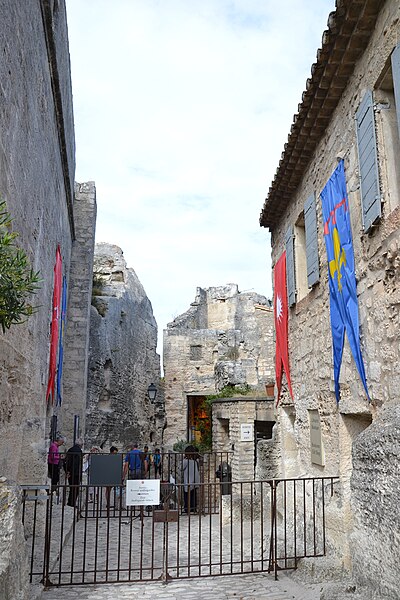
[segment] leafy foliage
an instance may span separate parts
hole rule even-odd
[[[247,396],[251,391],[251,387],[247,384],[245,384],[240,386],[228,385],[223,388],[218,394],[212,395],[207,396],[206,401],[208,404],[212,404],[213,400],[238,396]]]
[[[0,323],[3,333],[14,324],[18,324],[23,322],[36,311],[38,307],[34,307],[27,301],[29,296],[39,288],[39,272],[34,272],[30,266],[26,253],[16,245],[15,241],[18,236],[17,232],[10,231],[12,219],[7,211],[5,202],[0,200]]]
[[[206,435],[202,439],[200,443],[189,442],[185,440],[181,439],[176,441],[173,446],[173,451],[183,453],[188,445],[192,445],[200,454],[210,452],[212,448],[212,444],[211,431],[208,431]]]
[[[211,425],[207,428],[200,426],[199,429],[201,433],[201,438],[200,442],[196,444],[198,450],[201,454],[209,452],[212,450],[212,434]]]
[[[201,438],[199,442],[196,442],[196,447],[201,454],[212,451],[212,433],[211,418],[212,404],[214,400],[222,398],[227,398],[239,396],[246,396],[252,392],[252,388],[247,384],[238,386],[230,385],[225,386],[218,394],[206,396],[200,407],[207,413],[207,419],[199,419],[196,424],[196,428],[201,434]],[[189,442],[185,440],[177,440],[172,449],[177,452],[184,452],[185,449]]]
[[[182,440],[177,440],[173,445],[173,451],[178,452],[184,452],[186,447],[189,445],[189,442],[185,440],[181,439]]]
[[[93,274],[92,294],[93,298],[95,296],[101,296],[104,285],[105,282],[103,277],[100,272],[94,271]]]

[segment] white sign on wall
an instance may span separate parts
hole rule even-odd
[[[160,479],[147,479],[145,480],[126,480],[126,506],[137,506],[160,505]]]
[[[318,410],[309,410],[310,434],[310,439],[311,461],[312,463],[323,466],[325,465],[325,456],[323,443],[321,431],[321,427],[320,418]]]
[[[254,428],[253,424],[241,424],[241,435],[240,440],[243,441],[254,441]]]

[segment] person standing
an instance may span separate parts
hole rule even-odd
[[[83,442],[79,438],[72,447],[68,450],[66,454],[65,467],[66,475],[69,485],[69,494],[67,504],[69,506],[75,507],[79,492],[79,488],[82,478],[82,458],[83,460],[82,448]]]
[[[143,477],[146,478],[150,477],[150,463],[151,459],[148,445],[145,445],[142,453],[141,453]]]
[[[83,480],[88,485],[90,482],[91,457],[91,456],[100,452],[100,448],[97,446],[93,446],[88,454],[86,454],[83,460],[83,475],[87,477]],[[92,487],[88,487],[88,491],[89,495],[88,502],[93,504],[96,488]]]
[[[197,492],[200,482],[200,476],[197,458],[198,455],[195,448],[191,445],[186,447],[183,462],[184,497],[184,513],[192,512],[196,512],[197,508]]]
[[[155,450],[153,454],[153,460],[155,476],[156,479],[159,478],[161,479],[162,475],[162,459],[159,448],[155,448]]]
[[[48,454],[48,476],[51,480],[51,491],[54,492],[56,488],[59,483],[60,473],[60,458],[59,447],[65,443],[65,440],[62,436],[58,435],[55,440],[50,443]]]
[[[108,508],[112,507],[110,505],[110,498],[112,487],[113,486],[107,486],[105,490],[106,503],[106,507]],[[111,454],[118,454],[118,448],[115,446],[111,446],[109,452]]]
[[[124,468],[123,479],[142,479],[142,473],[143,463],[141,455],[142,453],[138,448],[138,444],[134,444],[131,450],[127,454],[124,461]]]

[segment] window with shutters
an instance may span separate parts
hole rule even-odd
[[[358,154],[359,161],[360,185],[362,207],[363,225],[364,231],[368,232],[381,216],[381,200],[378,163],[373,95],[371,90],[367,90],[356,113],[356,123]]]
[[[307,277],[307,282],[308,288],[311,288],[319,282],[319,265],[318,242],[318,237],[317,218],[315,194],[311,194],[307,199],[304,206],[305,237],[306,249]]]
[[[296,293],[295,270],[294,236],[294,230],[293,226],[289,226],[285,236],[286,264],[286,279],[287,285],[288,303],[289,307],[293,306],[296,302]]]
[[[319,280],[319,265],[317,221],[315,195],[313,194],[309,196],[304,205],[304,210],[297,219],[294,227],[289,227],[287,231],[285,240],[286,250],[288,302],[289,306],[293,306],[297,302],[303,299],[309,292],[310,288],[317,284]]]
[[[307,275],[306,248],[306,237],[304,216],[304,212],[302,212],[295,224],[294,231],[294,241],[295,263],[295,272],[297,299],[298,302],[308,294]]]
[[[356,123],[363,224],[364,229],[367,233],[379,220],[383,211],[386,216],[400,204],[400,167],[398,158],[400,154],[400,43],[393,51],[386,64],[375,86],[374,92],[367,90],[356,113]]]
[[[400,204],[400,164],[399,159],[400,151],[400,47],[399,45],[391,55],[376,85],[374,92],[375,109],[378,143],[383,155],[379,155],[379,163],[382,180],[383,209],[385,216]]]

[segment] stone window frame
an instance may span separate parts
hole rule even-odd
[[[198,344],[191,344],[189,348],[189,359],[192,361],[198,361],[202,360],[203,355],[202,350],[202,345]]]
[[[400,205],[400,165],[398,159],[400,152],[400,44],[398,44],[388,58],[374,86],[373,91],[374,110],[380,183],[382,202],[382,212],[384,216],[388,215]]]
[[[288,305],[292,306],[299,302],[308,295],[313,288],[319,283],[319,256],[318,233],[318,222],[316,208],[316,197],[314,192],[307,197],[303,209],[297,217],[293,225],[288,228],[285,238],[287,281]]]

